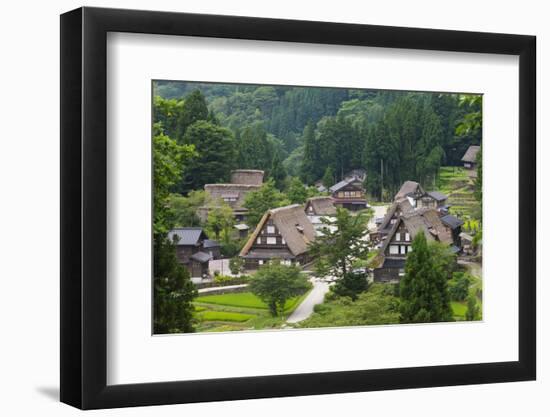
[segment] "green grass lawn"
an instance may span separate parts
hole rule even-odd
[[[213,321],[236,322],[245,322],[257,316],[250,314],[245,314],[236,312],[218,311],[207,310],[199,315],[200,319],[204,321]]]
[[[250,330],[259,330],[280,328],[286,324],[286,319],[309,293],[309,291],[302,295],[288,300],[285,306],[285,311],[283,317],[272,317],[269,312],[266,304],[253,294],[248,292],[242,293],[231,293],[215,295],[207,295],[198,297],[194,300],[196,312],[195,316],[198,321],[197,332],[220,332]]]
[[[467,306],[465,302],[461,302],[451,301],[451,306],[453,314],[453,317],[457,320],[465,320],[465,315],[467,310]]]
[[[267,310],[268,306],[256,296],[249,292],[245,292],[241,293],[232,293],[213,295],[200,296],[195,299],[196,304],[197,303],[211,304],[224,306],[245,308],[254,309]],[[285,305],[285,312],[293,310],[298,302],[303,297],[295,297],[288,300]]]

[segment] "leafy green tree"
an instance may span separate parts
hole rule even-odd
[[[234,168],[236,161],[236,151],[234,138],[232,132],[225,128],[214,125],[206,121],[202,120],[196,122],[187,128],[183,142],[188,145],[193,145],[198,155],[194,158],[184,167],[182,182],[180,186],[180,192],[184,193],[201,188],[206,184],[223,182],[229,179],[230,170]]]
[[[452,321],[452,314],[450,306],[449,293],[447,287],[447,277],[449,272],[444,269],[447,263],[438,259],[438,251],[432,249],[423,233],[418,233],[412,243],[412,252],[408,254],[405,267],[405,275],[401,281],[400,288],[401,302],[400,306],[401,322],[406,323],[440,322],[447,321]]]
[[[453,275],[453,279],[449,283],[449,292],[450,296],[453,301],[465,301],[468,296],[469,292],[469,288],[471,281],[469,275],[465,273],[461,272],[455,272]]]
[[[166,200],[166,204],[169,209],[171,220],[174,227],[182,227],[201,226],[201,222],[197,214],[198,208],[209,205],[211,198],[204,190],[194,190],[189,192],[187,196],[175,193],[169,194]]]
[[[188,333],[194,331],[194,321],[193,314],[194,308],[192,301],[197,295],[197,291],[186,268],[178,262],[174,245],[166,239],[159,237],[155,238],[154,253],[154,334],[177,333]]]
[[[193,332],[193,307],[191,302],[197,293],[187,270],[178,261],[173,243],[167,240],[167,233],[172,226],[170,210],[166,203],[169,195],[169,191],[179,179],[181,172],[181,167],[190,161],[195,155],[193,146],[186,145],[182,146],[162,133],[159,125],[154,125],[155,134],[153,138],[153,154],[154,162],[153,177],[155,189],[153,200],[154,217],[153,222],[153,250],[154,316],[153,320],[155,333]]]
[[[272,160],[270,172],[270,176],[273,180],[276,186],[279,190],[283,190],[287,174],[286,170],[284,166],[279,152],[275,152]]]
[[[271,316],[284,316],[284,308],[287,301],[291,298],[302,294],[308,290],[311,286],[307,279],[298,267],[282,265],[278,262],[274,262],[263,266],[251,277],[249,288],[252,292],[268,305]]]
[[[189,164],[197,155],[193,145],[179,145],[173,140],[162,132],[160,124],[154,124],[153,151],[153,173],[154,191],[153,195],[154,225],[154,233],[164,237],[171,227],[169,223],[170,212],[166,204],[171,188],[176,184],[180,177],[182,166]]]
[[[475,296],[469,296],[467,302],[467,308],[465,316],[466,320],[469,321],[479,320],[480,318],[480,309],[479,307]]]
[[[165,134],[172,138],[177,138],[177,123],[183,109],[183,101],[175,99],[166,99],[157,95],[154,97],[153,108],[153,119],[156,123],[160,123]]]
[[[230,270],[233,275],[238,275],[242,272],[244,271],[244,259],[240,257],[236,256],[236,257],[231,258],[229,262],[229,266]]]
[[[181,142],[186,134],[187,128],[197,121],[208,119],[209,113],[205,98],[200,90],[195,90],[185,98],[182,109],[177,120],[177,130],[176,132],[178,141]]]
[[[321,276],[331,275],[342,279],[352,270],[353,262],[357,259],[366,259],[369,251],[369,245],[365,238],[368,231],[368,215],[361,213],[352,216],[349,211],[338,207],[334,218],[324,218],[322,220],[325,225],[322,235],[317,237],[310,245],[310,252],[313,257],[317,258],[316,267],[317,274]]]
[[[286,194],[288,198],[292,204],[301,204],[305,203],[305,202],[308,197],[308,191],[300,180],[301,179],[295,177],[290,181],[290,185]]]
[[[331,186],[335,184],[334,178],[334,174],[332,169],[329,165],[325,170],[322,180],[322,182],[325,188],[329,189]]]
[[[300,168],[300,175],[302,180],[307,184],[313,184],[318,178],[320,172],[319,163],[319,150],[317,141],[315,135],[315,128],[311,120],[306,126],[303,131],[302,140],[304,144],[303,149],[303,153]]]
[[[367,276],[363,273],[357,273],[350,271],[345,274],[341,279],[337,281],[331,289],[332,292],[339,296],[350,297],[353,301],[357,300],[359,294],[367,290],[368,288]]]
[[[209,211],[206,226],[208,231],[213,233],[216,239],[219,240],[222,236],[225,243],[231,241],[231,234],[235,221],[233,211],[229,205],[222,201]]]
[[[246,195],[244,205],[248,209],[247,220],[247,224],[252,226],[256,225],[267,210],[288,205],[290,202],[283,193],[276,189],[273,180],[270,179],[262,185],[262,187],[256,191],[251,192]]]

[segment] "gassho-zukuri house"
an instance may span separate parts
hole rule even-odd
[[[411,210],[400,214],[383,240],[379,253],[375,259],[376,266],[374,270],[374,280],[377,282],[398,282],[404,274],[405,263],[407,254],[412,250],[412,242],[418,233],[424,233],[428,241],[437,241],[450,246],[454,244],[452,233],[442,222],[439,214],[436,209],[423,207],[425,208]]]
[[[232,171],[230,183],[206,184],[204,187],[205,192],[209,195],[211,201],[210,205],[199,208],[198,213],[199,218],[204,222],[207,220],[209,211],[222,201],[230,206],[237,222],[246,222],[246,216],[248,211],[244,206],[245,198],[248,193],[259,190],[263,183],[264,171],[260,170],[242,169]]]
[[[265,213],[247,242],[241,251],[239,256],[244,259],[244,269],[249,271],[257,269],[272,260],[278,259],[284,264],[289,265],[293,264],[300,265],[308,264],[311,260],[308,254],[308,246],[315,238],[315,230],[306,215],[302,205],[295,204],[269,210]]]

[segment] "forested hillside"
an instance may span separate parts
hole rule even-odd
[[[450,94],[344,89],[156,81],[154,85],[154,120],[162,131],[181,145],[194,145],[196,155],[184,168],[181,183],[175,188],[185,194],[210,182],[225,181],[232,168],[264,169],[280,188],[288,184],[288,176],[299,177],[303,182],[310,185],[324,177],[339,181],[348,170],[364,167],[368,173],[366,184],[368,192],[376,198],[386,198],[393,195],[404,180],[417,180],[430,188],[435,181],[442,165],[460,165],[460,159],[469,145],[481,143],[481,128],[472,134],[466,129],[456,129],[468,115],[480,111],[481,100],[469,100],[464,95]]]

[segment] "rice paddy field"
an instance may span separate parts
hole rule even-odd
[[[480,214],[480,205],[474,196],[474,180],[468,175],[468,171],[461,167],[441,167],[437,183],[437,189],[449,197],[448,204],[451,205],[451,214],[461,217],[465,222],[464,230],[471,232],[476,231],[479,227],[479,223],[476,219]]]
[[[197,332],[214,332],[229,331],[250,330],[273,329],[285,327],[285,320],[291,314],[307,295],[309,292],[301,296],[292,298],[286,302],[283,317],[272,317],[269,312],[268,307],[265,303],[253,294],[249,292],[243,292],[241,293],[232,293],[213,295],[206,295],[197,297],[194,301],[195,309],[195,317],[198,321]]]

